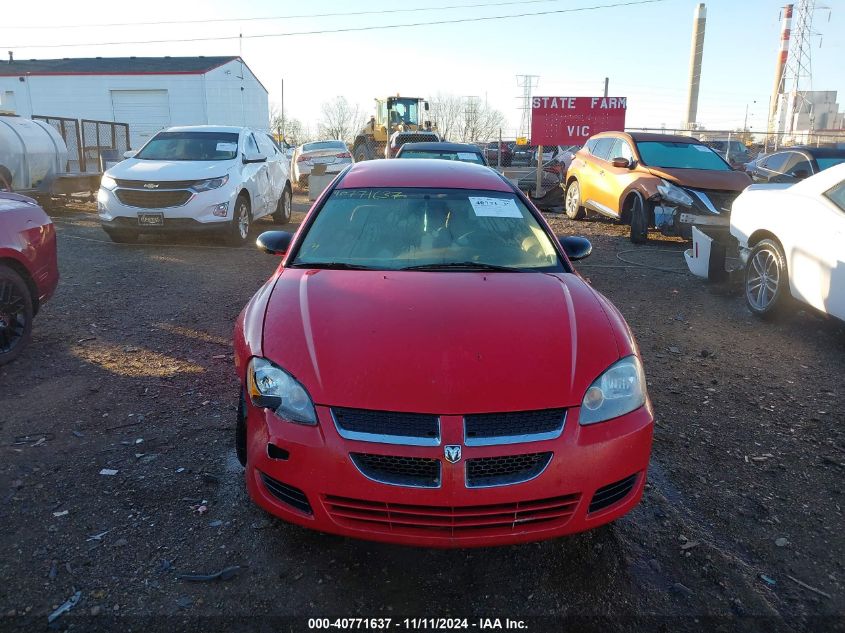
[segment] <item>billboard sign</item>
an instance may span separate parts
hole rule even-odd
[[[532,145],[581,145],[591,136],[597,133],[607,131],[623,131],[625,127],[625,117],[627,106],[627,97],[540,97],[534,96],[532,101],[531,139]]]

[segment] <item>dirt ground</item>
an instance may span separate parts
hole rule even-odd
[[[44,630],[50,613],[78,591],[80,601],[52,626],[83,631],[106,630],[308,630],[306,617],[469,617],[471,628],[480,628],[478,618],[524,619],[528,631],[624,629],[634,631],[717,630],[842,630],[845,625],[845,483],[845,327],[803,310],[771,325],[752,318],[736,288],[710,286],[686,273],[680,241],[656,237],[646,246],[631,245],[623,228],[600,220],[573,223],[558,214],[549,216],[558,232],[587,235],[595,252],[577,268],[624,313],[641,346],[658,421],[646,495],[636,510],[606,529],[543,543],[486,550],[434,551],[361,542],[307,531],[270,518],[248,500],[232,444],[237,391],[230,346],[233,319],[278,262],[250,247],[228,248],[206,242],[144,239],[139,245],[110,244],[90,209],[79,206],[56,213],[62,278],[57,294],[36,319],[33,344],[17,362],[0,369],[0,630]],[[179,579],[180,574],[211,573],[239,565],[231,579],[198,584]],[[294,221],[300,221],[307,204],[298,196]]]

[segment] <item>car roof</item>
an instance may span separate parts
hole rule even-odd
[[[420,159],[388,160],[382,159],[355,163],[343,176],[336,188],[342,189],[395,187],[412,188],[457,189],[470,189],[506,192],[513,192],[512,186],[496,172],[487,167],[467,162]]]
[[[689,136],[657,133],[639,132],[633,132],[629,133],[614,133],[627,136],[636,142],[649,142],[672,142],[679,143],[702,144],[701,141]]]
[[[400,153],[409,150],[426,150],[433,151],[437,150],[444,151],[464,152],[481,153],[480,148],[474,144],[470,144],[443,142],[413,142],[411,143],[405,143],[400,149]]]
[[[800,192],[822,194],[845,180],[845,163],[841,163],[825,169],[810,177],[802,180],[794,184],[790,187],[791,190]]]
[[[232,126],[206,125],[198,125],[196,126],[180,126],[170,127],[162,131],[165,132],[199,132],[222,133],[239,133],[247,128]]]
[[[778,152],[794,151],[800,151],[809,154],[814,157],[845,157],[845,149],[826,147],[798,146],[794,146],[790,147],[783,147],[778,150]]]

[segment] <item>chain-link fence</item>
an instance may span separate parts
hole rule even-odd
[[[121,160],[124,152],[130,149],[129,124],[93,120],[81,120],[82,152],[86,167],[85,171],[103,171],[108,167],[107,163],[112,163]]]
[[[33,115],[31,119],[41,121],[51,126],[57,131],[64,141],[67,147],[68,153],[68,162],[65,167],[66,171],[73,172],[85,172],[85,166],[84,157],[81,148],[81,137],[79,121],[71,118],[57,117],[37,115]]]

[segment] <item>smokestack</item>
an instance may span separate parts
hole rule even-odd
[[[9,60],[8,62],[9,64],[13,63],[14,59],[13,58],[13,51],[8,51]]]
[[[696,122],[700,80],[706,20],[706,8],[704,3],[699,3],[695,10],[691,46],[689,88],[685,129],[694,129]]]
[[[770,101],[769,124],[769,130],[774,131],[776,118],[779,102],[779,98],[782,91],[782,84],[786,62],[788,57],[789,43],[791,31],[791,26],[793,10],[793,4],[788,4],[783,7],[782,14],[782,25],[780,41],[780,47],[778,52],[773,90]]]

